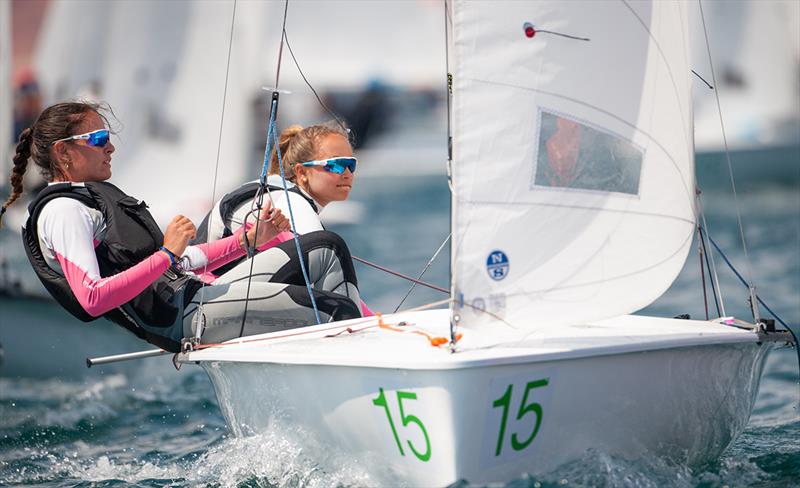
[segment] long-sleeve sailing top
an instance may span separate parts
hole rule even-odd
[[[46,204],[37,221],[40,248],[49,266],[66,278],[73,293],[86,312],[93,316],[99,316],[127,302],[139,294],[169,268],[171,259],[163,252],[157,251],[147,258],[124,271],[111,276],[101,277],[95,249],[103,240],[106,230],[106,223],[102,213],[71,198],[56,198]],[[239,244],[244,228],[240,228],[230,237],[205,244],[187,247],[182,256],[186,271],[199,270],[198,277],[209,283],[214,276],[206,273],[246,254]]]

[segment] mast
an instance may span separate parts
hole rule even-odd
[[[454,226],[456,221],[454,214],[456,208],[456,198],[452,181],[453,145],[451,118],[452,114],[452,81],[451,59],[452,51],[451,47],[452,39],[452,4],[451,0],[444,0],[445,37],[446,69],[447,131],[447,167],[448,185],[451,191],[451,206],[450,219],[451,237],[456,230]],[[456,330],[460,318],[454,307],[456,296],[456,283],[453,271],[455,267],[455,240],[451,240],[450,247],[450,295],[451,299],[449,307],[450,313],[450,346],[451,352],[455,352],[456,336]]]

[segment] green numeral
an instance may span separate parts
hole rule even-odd
[[[501,452],[506,426],[508,414],[508,410],[511,398],[513,385],[510,384],[506,390],[505,394],[500,398],[493,402],[493,408],[501,406],[503,407],[502,419],[496,447],[495,456],[499,456]]]
[[[532,403],[528,404],[528,397],[531,390],[535,388],[543,387],[548,385],[548,379],[543,379],[535,381],[528,382],[515,420],[519,421],[527,414],[531,412],[535,414],[535,423],[531,433],[528,438],[521,442],[519,441],[517,433],[513,433],[511,437],[511,447],[516,451],[520,451],[526,448],[532,443],[540,428],[543,415],[542,406],[538,403]],[[504,442],[506,427],[513,389],[513,385],[509,384],[503,395],[493,402],[493,408],[503,407],[502,415],[495,452],[495,456],[500,456]]]
[[[379,396],[375,399],[373,399],[373,404],[377,406],[382,406],[385,410],[393,435],[402,456],[405,455],[396,430],[394,424],[392,420],[390,411],[385,397],[383,388],[379,388]]]
[[[431,446],[428,434],[421,420],[417,417],[413,415],[406,415],[403,406],[403,400],[417,400],[417,394],[410,392],[396,391],[397,400],[403,426],[406,427],[410,424],[416,424],[421,431],[424,437],[426,445],[425,452],[421,454],[410,441],[406,441],[410,449],[419,460],[426,462],[431,458]],[[405,456],[404,451],[392,419],[390,410],[387,403],[383,388],[379,388],[379,396],[372,400],[374,406],[383,407],[386,413],[389,424],[401,455]]]

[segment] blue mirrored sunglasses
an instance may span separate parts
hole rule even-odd
[[[54,141],[53,144],[60,141],[83,140],[87,140],[87,145],[95,147],[105,147],[109,140],[110,134],[109,130],[105,129],[100,129],[91,132],[75,135]]]
[[[324,160],[318,160],[301,163],[301,165],[306,167],[315,166],[322,166],[326,171],[338,174],[344,173],[345,169],[349,169],[352,174],[356,172],[357,159],[353,157],[338,157]]]

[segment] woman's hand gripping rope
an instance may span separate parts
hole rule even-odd
[[[259,213],[258,220],[254,225],[251,223],[246,233],[242,233],[242,238],[240,243],[243,248],[247,249],[251,246],[257,248],[275,238],[279,233],[290,230],[291,226],[289,220],[282,213],[280,209],[272,208],[272,202],[267,200]]]
[[[174,264],[177,258],[182,255],[190,240],[194,238],[196,234],[196,228],[190,219],[182,215],[177,215],[172,220],[167,227],[164,236],[163,246],[160,249],[170,257],[170,261]]]

